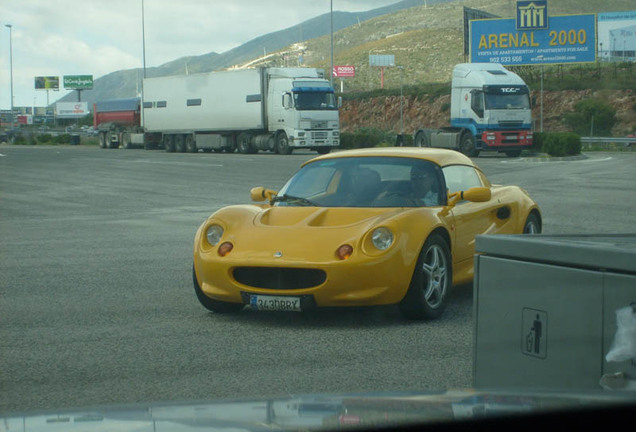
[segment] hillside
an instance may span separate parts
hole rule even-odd
[[[448,123],[449,82],[453,65],[466,61],[463,52],[463,7],[480,9],[502,17],[513,17],[516,4],[514,0],[466,0],[462,1],[406,0],[389,7],[358,14],[334,13],[334,52],[334,65],[355,65],[356,77],[333,81],[337,90],[343,89],[342,130],[347,131],[362,127],[373,127],[398,132],[400,127],[400,85],[404,92],[404,132],[409,133],[420,126],[440,126]],[[200,72],[233,67],[278,66],[306,66],[330,69],[329,13],[281,31],[263,36],[222,54],[210,53],[202,56],[177,59],[159,67],[147,69],[147,76],[155,76],[184,73],[186,61],[190,72]],[[573,86],[555,85],[544,94],[544,130],[563,130],[561,120],[564,113],[572,109],[575,102],[583,98],[598,97],[615,107],[620,121],[613,131],[616,136],[623,135],[636,124],[636,90],[632,84],[618,86],[629,90],[608,90],[618,87],[609,81],[597,83],[595,89],[581,88],[589,82],[582,77],[575,77]],[[89,101],[137,95],[142,73],[140,69],[115,72],[95,80],[95,90],[82,92],[83,100]],[[582,1],[578,0],[549,0],[549,15],[559,15],[634,10],[633,0]],[[384,91],[380,93],[380,70],[368,66],[369,54],[393,54],[398,68],[386,68],[384,74]],[[538,67],[526,67],[519,71],[528,82],[535,98],[539,101]],[[539,130],[540,108],[537,104],[534,114]],[[630,83],[635,82],[633,69],[627,72]],[[579,66],[564,66],[566,72]]]

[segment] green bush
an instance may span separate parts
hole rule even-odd
[[[582,136],[587,136],[591,135],[598,136],[611,136],[611,129],[616,123],[616,110],[598,99],[588,99],[575,104],[573,112],[565,114],[564,119],[567,126],[574,132]]]
[[[51,134],[45,133],[47,134],[41,134],[37,136],[37,141],[40,143],[47,143],[51,142],[53,138]]]
[[[68,134],[62,134],[55,136],[53,139],[53,143],[56,144],[68,144],[70,141],[70,135]]]
[[[542,143],[542,150],[552,156],[558,157],[576,155],[580,154],[582,145],[581,144],[580,136],[574,133],[562,132],[555,133],[546,133]]]
[[[546,133],[544,132],[533,132],[533,144],[532,149],[536,151],[541,151],[543,147],[543,144],[545,140]]]

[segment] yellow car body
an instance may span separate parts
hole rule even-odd
[[[429,319],[438,317],[444,309],[450,284],[460,284],[472,281],[475,236],[482,234],[509,234],[540,231],[541,217],[538,206],[522,188],[514,186],[493,186],[471,160],[458,152],[450,150],[418,148],[383,148],[344,151],[323,155],[306,162],[279,193],[259,187],[252,190],[252,198],[264,203],[229,206],[216,211],[199,227],[194,240],[193,281],[197,295],[204,306],[216,312],[239,311],[245,304],[257,309],[299,310],[317,307],[365,306],[399,304],[407,317]],[[434,205],[415,205],[416,197],[402,203],[382,203],[378,197],[387,186],[404,188],[406,170],[413,172],[412,164],[423,164],[439,181]],[[350,205],[336,195],[344,188],[345,178],[354,168],[359,175],[367,165],[383,175],[372,202]],[[412,307],[408,304],[422,302],[422,289],[435,299],[424,306]],[[461,176],[471,172],[467,190],[451,190],[461,186]],[[295,187],[306,196],[287,195]],[[425,252],[431,241],[439,246]],[[445,262],[433,269],[440,259]]]

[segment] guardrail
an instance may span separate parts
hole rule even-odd
[[[636,137],[619,137],[621,138],[613,137],[581,137],[581,143],[617,143],[632,144],[636,144]]]
[[[636,151],[636,137],[581,137],[582,149],[587,150],[595,148],[598,149],[620,151],[628,150],[629,151]]]

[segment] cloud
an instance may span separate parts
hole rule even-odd
[[[92,75],[96,78],[117,70],[134,68],[143,66],[143,35],[145,34],[146,66],[152,67],[186,56],[193,56],[213,52],[221,53],[262,35],[294,26],[303,21],[329,12],[331,3],[327,1],[293,0],[184,0],[177,2],[170,0],[143,0],[143,16],[144,32],[142,32],[142,0],[79,1],[75,0],[0,0],[0,109],[9,109],[10,103],[9,29],[4,24],[12,24],[14,106],[20,106],[41,105],[46,104],[46,92],[34,90],[34,76]],[[361,11],[394,3],[398,0],[333,0],[333,10]],[[55,95],[55,100],[67,92],[62,91]]]

